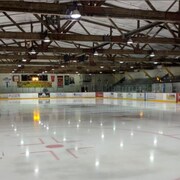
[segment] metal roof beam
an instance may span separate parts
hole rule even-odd
[[[127,41],[127,39],[122,37],[123,36],[115,36],[89,35],[70,34],[65,34],[51,33],[53,34],[48,34],[48,35],[51,40],[68,41],[81,41],[88,42],[86,41],[101,42],[106,42],[111,43],[109,42],[120,43],[126,43]],[[0,32],[0,39],[23,39],[32,41],[33,40],[43,40],[44,38],[44,34],[40,33],[34,33],[12,32]],[[180,38],[165,38],[155,37],[157,38],[151,37],[133,37],[132,39],[134,43],[146,43],[173,44],[180,44]]]
[[[78,10],[80,11],[81,15],[89,16],[110,17],[119,18],[138,19],[162,21],[173,22],[180,22],[180,19],[179,12],[166,12],[160,11],[140,10],[134,9],[118,8],[114,8],[95,6],[78,6]],[[48,3],[38,2],[8,1],[1,1],[0,6],[0,11],[6,11],[21,12],[39,14],[43,14],[62,15],[62,14],[66,15],[67,9],[71,8],[70,7],[69,4],[63,3],[64,4]]]
[[[84,54],[89,54],[93,53],[92,50],[92,48],[69,48],[53,47],[45,48],[42,46],[40,46],[34,49],[38,52],[45,52],[62,53],[66,53],[81,54],[86,53]],[[143,50],[139,49],[140,50],[121,49],[99,49],[97,50],[99,54],[120,54],[118,55],[125,54],[140,54],[149,55],[151,51],[147,50]],[[29,50],[25,47],[6,46],[4,46],[0,45],[0,52],[29,52]],[[180,51],[170,50],[156,50],[152,51],[157,55],[155,56],[166,56],[171,55],[180,56]]]
[[[32,59],[36,60],[36,59],[40,61],[43,60],[55,60],[59,61],[60,60],[64,60],[64,56],[60,55],[31,55],[33,56],[27,55],[20,55],[0,54],[0,59],[7,59],[18,60],[16,59],[22,60],[22,58],[29,59],[34,60]],[[152,60],[147,61],[147,58],[141,58],[125,57],[114,57],[112,62],[116,61],[131,62],[144,62],[152,64],[154,60],[155,62],[156,60],[156,58],[155,58]],[[108,58],[106,57],[99,56],[97,57],[93,57],[95,61],[99,62],[101,61],[105,63],[108,62]],[[160,62],[172,62],[176,61],[172,58],[168,58],[170,59],[162,59],[164,60]],[[74,60],[78,60],[78,57],[70,57],[70,59]]]
[[[151,28],[161,24],[163,22],[155,22],[151,23],[147,25],[141,27],[131,31],[125,34],[124,33],[125,37],[128,37],[136,34]]]

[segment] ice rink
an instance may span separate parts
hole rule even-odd
[[[35,179],[44,180],[119,180],[180,180],[180,105],[174,104],[127,101],[107,99],[77,99],[42,100],[18,100],[0,101],[0,176],[2,180],[31,180]]]

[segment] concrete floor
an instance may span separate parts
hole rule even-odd
[[[30,180],[34,179],[47,180],[110,180],[118,180],[122,179],[129,180],[176,180],[180,179],[180,105],[172,104],[114,100],[76,99],[61,99],[57,100],[24,100],[0,101],[0,176],[2,180]]]

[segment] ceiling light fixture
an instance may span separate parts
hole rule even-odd
[[[71,11],[70,17],[74,19],[79,19],[81,16],[80,11],[79,13],[78,9],[74,9],[76,10]]]
[[[98,56],[99,55],[97,51],[95,51],[94,54],[96,56]]]
[[[127,42],[128,46],[129,45],[133,44],[133,42],[131,38],[129,38]]]
[[[154,52],[151,52],[150,57],[155,57],[155,56]]]
[[[36,53],[35,49],[33,47],[30,52],[31,55],[35,55]]]
[[[47,34],[44,39],[44,42],[48,43],[49,41],[50,43],[50,39]]]

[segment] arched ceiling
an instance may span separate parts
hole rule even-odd
[[[136,71],[142,69],[153,69],[160,64],[164,66],[180,66],[180,0],[127,0],[129,1],[121,0],[73,1],[67,0],[18,0],[20,1],[13,0],[11,1],[0,1],[0,73],[10,73],[14,71],[16,73],[40,73],[46,71],[49,73],[74,73],[78,71],[80,73],[98,73],[102,70],[102,73],[116,73],[124,71]],[[69,14],[74,8],[78,9],[82,16],[77,20],[71,19]],[[50,42],[44,42],[46,35],[50,40]],[[33,49],[37,52],[33,55],[29,52]],[[98,52],[98,56],[93,55],[96,50]],[[131,39],[133,43],[127,43]],[[152,52],[155,56],[151,57]],[[26,62],[22,61],[26,58]]]

